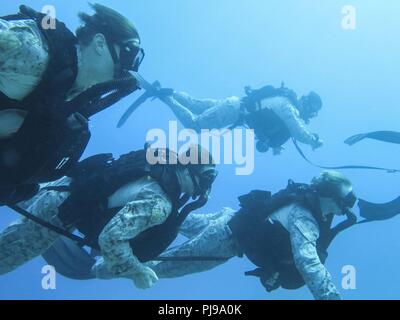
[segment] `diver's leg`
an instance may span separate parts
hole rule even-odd
[[[207,106],[201,114],[197,114],[190,110],[191,107],[184,104],[182,104],[172,97],[167,97],[165,101],[169,106],[181,123],[187,128],[195,130],[197,132],[201,132],[202,129],[221,129],[233,125],[238,121],[240,114],[240,99],[236,97],[229,98],[222,100],[210,100],[207,102]]]
[[[174,92],[173,97],[174,99],[187,108],[192,112],[196,114],[200,114],[212,107],[216,105],[218,102],[218,100],[210,99],[196,99],[184,92]]]
[[[172,248],[162,255],[164,257],[180,257],[184,256],[201,257],[223,257],[230,258],[238,255],[238,251],[233,240],[227,224],[232,217],[233,213],[228,213],[220,217],[215,220],[211,220],[208,225],[200,234],[179,246]],[[226,260],[215,261],[194,261],[158,262],[152,263],[152,267],[159,278],[172,278],[205,271],[212,269],[226,262]]]
[[[234,213],[234,210],[230,208],[224,208],[214,213],[207,214],[195,213],[191,213],[185,220],[180,228],[180,234],[181,234],[190,239],[200,234],[203,230],[209,226],[210,222],[219,218],[226,214],[230,214]]]
[[[9,226],[0,233],[0,274],[8,273],[32,259],[44,253],[57,239],[59,235],[25,218],[24,218]],[[57,219],[58,208],[69,194],[65,192],[46,191],[40,193],[35,197],[35,201],[27,208],[28,211],[44,220],[48,221],[57,226],[62,227],[62,223]]]

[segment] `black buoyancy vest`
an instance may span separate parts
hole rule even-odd
[[[56,20],[56,29],[46,29],[42,28],[42,22],[46,15],[35,11],[25,6],[21,6],[19,15],[3,17],[3,19],[12,20],[30,19],[35,21],[48,46],[49,54],[48,66],[38,86],[25,98],[21,101],[10,99],[4,94],[0,93],[0,109],[19,109],[28,111],[28,115],[19,131],[11,138],[0,140],[0,184],[4,187],[26,184],[34,184],[53,180],[63,176],[80,157],[85,149],[90,138],[90,133],[84,118],[79,128],[71,129],[61,111],[68,93],[76,79],[78,66],[77,61],[76,39],[73,33],[63,23]]]
[[[292,252],[292,248],[288,231],[278,222],[273,221],[269,218],[272,213],[292,203],[297,203],[306,208],[312,213],[320,228],[320,236],[317,242],[318,253],[323,264],[327,256],[325,244],[326,244],[325,238],[329,237],[333,216],[324,219],[320,208],[319,199],[316,193],[307,184],[299,184],[289,181],[288,187],[273,195],[269,192],[261,191],[254,191],[247,195],[240,197],[241,210],[235,215],[229,223],[229,226],[239,246],[244,254],[258,267],[264,270],[271,270],[271,275],[275,272],[279,272],[280,276],[279,281],[281,286],[287,289],[294,289],[303,286],[304,282],[295,265]]]
[[[262,100],[277,97],[285,97],[296,107],[298,103],[297,96],[292,90],[284,87],[278,88],[271,86],[266,86],[266,87],[256,90],[249,91],[247,96],[242,99],[242,105],[243,121],[246,125],[254,130],[257,139],[266,143],[272,148],[276,148],[280,147],[290,139],[291,135],[289,130],[283,121],[271,110],[267,108],[262,109],[260,104]]]
[[[134,253],[141,262],[150,260],[163,252],[170,243],[162,243],[168,240],[163,238],[164,235],[178,228],[175,224],[178,220],[179,208],[183,205],[181,200],[181,189],[176,175],[177,165],[149,165],[146,159],[146,150],[140,150],[125,155],[114,161],[111,154],[98,155],[87,159],[79,163],[72,173],[72,182],[70,186],[71,196],[59,207],[59,217],[66,226],[75,226],[94,247],[98,247],[98,238],[101,232],[108,223],[121,208],[108,209],[108,199],[113,193],[126,184],[147,176],[155,179],[168,196],[172,204],[172,212],[164,223],[145,231],[130,241]]]

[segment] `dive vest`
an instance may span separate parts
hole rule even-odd
[[[0,92],[0,110],[9,109],[18,109],[28,111],[28,115],[19,131],[11,138],[0,140],[0,185],[7,186],[14,186],[22,184],[33,184],[53,180],[63,176],[80,157],[89,141],[90,135],[87,124],[83,120],[81,128],[74,130],[69,128],[64,116],[56,114],[62,109],[68,92],[75,81],[77,74],[77,64],[76,39],[72,32],[68,30],[64,24],[56,20],[56,29],[43,29],[42,22],[46,15],[35,11],[25,6],[21,6],[19,14],[1,18],[9,21],[29,19],[35,21],[48,46],[49,54],[48,66],[38,86],[26,97],[21,101],[10,99],[4,94]]]
[[[92,115],[115,103],[124,96],[137,89],[136,79],[130,78],[115,80],[94,86],[68,102],[67,95],[75,82],[78,70],[77,45],[76,37],[64,24],[56,20],[56,29],[43,29],[42,22],[46,15],[25,6],[21,6],[19,14],[1,18],[7,20],[14,20],[29,19],[34,20],[47,43],[49,51],[49,62],[41,82],[30,95],[21,101],[12,100],[2,93],[0,95],[0,110],[11,109],[21,109],[29,112],[18,132],[10,138],[0,139],[0,190],[4,190],[0,194],[14,194],[21,185],[35,186],[39,183],[55,180],[67,174],[80,158],[84,151],[90,139],[90,132],[88,126],[88,118]]]
[[[262,141],[272,148],[279,148],[289,140],[291,136],[290,132],[285,123],[271,110],[267,108],[261,109],[261,101],[265,99],[277,97],[285,97],[295,106],[297,106],[298,102],[296,94],[291,90],[282,86],[281,88],[276,88],[272,86],[267,86],[258,90],[246,89],[247,96],[242,99],[241,106],[242,113],[241,122],[250,128],[254,129],[257,140]]]
[[[153,178],[162,188],[172,203],[172,211],[164,223],[151,228],[143,232],[129,242],[135,255],[143,263],[159,256],[177,237],[180,226],[188,213],[184,211],[198,209],[190,204],[180,210],[190,198],[186,196],[181,197],[181,188],[176,173],[178,165],[166,164],[149,165],[146,159],[146,150],[140,150],[122,156],[114,161],[111,154],[98,155],[87,159],[78,164],[73,171],[71,184],[69,188],[71,193],[69,197],[59,208],[59,217],[66,227],[76,227],[85,237],[86,241],[90,243],[93,248],[98,248],[98,238],[103,229],[121,208],[108,209],[108,199],[113,193],[126,184],[147,176]]]
[[[246,273],[248,275],[254,275],[266,280],[276,272],[279,273],[278,284],[285,289],[297,289],[305,284],[303,279],[296,267],[293,256],[289,233],[279,222],[273,221],[269,218],[271,214],[277,210],[293,203],[297,203],[310,211],[318,223],[320,230],[320,236],[317,242],[317,250],[322,263],[325,263],[327,255],[327,249],[331,241],[331,226],[334,215],[331,215],[324,220],[320,207],[319,198],[315,191],[305,184],[299,184],[289,181],[287,188],[273,195],[269,192],[263,191],[254,191],[249,194],[239,198],[241,209],[229,222],[229,226],[232,231],[233,235],[244,255],[259,268],[254,271]]]

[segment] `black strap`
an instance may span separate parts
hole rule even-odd
[[[9,204],[8,207],[28,219],[52,231],[72,240],[82,247],[86,246],[97,249],[97,245],[95,244],[90,243],[85,239],[74,234],[64,229],[54,225],[32,214],[26,210],[16,205]]]
[[[298,152],[304,160],[313,166],[316,167],[323,169],[334,170],[356,169],[370,170],[374,170],[385,171],[388,173],[399,173],[400,169],[391,169],[379,167],[372,166],[356,165],[333,166],[323,166],[316,164],[307,158],[304,153],[299,146],[295,139],[292,139],[293,143],[295,146]]]

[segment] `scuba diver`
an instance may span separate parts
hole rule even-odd
[[[225,208],[214,214],[190,214],[181,227],[181,233],[190,239],[186,242],[166,251],[162,256],[165,260],[161,262],[150,262],[151,267],[160,278],[173,278],[208,270],[221,264],[236,256],[246,256],[258,268],[245,274],[259,277],[263,286],[270,292],[281,287],[287,289],[297,289],[306,284],[316,299],[340,299],[340,295],[332,281],[329,273],[324,265],[327,255],[327,249],[337,234],[355,224],[357,219],[350,210],[356,201],[351,182],[341,174],[333,171],[326,171],[317,177],[313,178],[310,185],[289,181],[287,188],[273,195],[269,192],[257,190],[239,198],[241,208],[236,214],[233,209]],[[334,227],[332,225],[334,216],[346,214],[348,218]]]
[[[129,71],[137,71],[144,56],[144,52],[140,45],[140,37],[134,25],[126,18],[114,10],[98,4],[93,4],[95,15],[79,14],[82,24],[77,30],[75,35],[60,21],[53,19],[54,26],[47,26],[46,22],[51,18],[26,6],[21,6],[18,14],[0,18],[0,205],[14,204],[30,198],[36,194],[40,183],[56,180],[67,174],[79,159],[86,147],[90,138],[88,119],[95,114],[111,106],[127,95],[138,89],[137,81]]]
[[[313,92],[299,98],[295,92],[282,85],[279,89],[269,85],[255,91],[246,86],[246,97],[240,98],[235,96],[220,100],[210,99],[195,99],[183,92],[178,92],[171,89],[163,88],[156,82],[151,86],[145,87],[145,83],[139,83],[149,92],[138,99],[138,104],[134,104],[132,108],[136,108],[147,99],[156,96],[168,105],[184,126],[199,132],[203,129],[220,129],[228,127],[232,129],[238,126],[244,126],[254,129],[257,141],[257,151],[266,152],[271,148],[275,154],[281,153],[283,145],[291,138],[309,145],[314,149],[321,147],[323,143],[317,134],[311,133],[306,127],[312,118],[316,117],[322,106],[322,101],[319,95]],[[121,119],[118,126],[122,126],[133,111],[130,107]]]
[[[36,197],[23,205],[26,210],[35,216],[34,221],[25,218],[2,231],[0,235],[0,275],[9,272],[36,257],[43,254],[57,242],[61,234],[65,236],[68,229],[70,239],[80,239],[80,246],[86,245],[92,248],[92,253],[101,256],[98,260],[94,260],[89,271],[92,277],[103,279],[126,278],[133,280],[138,288],[150,288],[158,279],[153,270],[144,264],[160,255],[178,236],[180,226],[190,212],[205,205],[210,191],[217,174],[212,158],[208,151],[194,144],[186,152],[178,155],[168,150],[148,148],[124,155],[115,161],[110,154],[102,154],[91,157],[78,163],[70,176],[44,186]],[[65,252],[59,252],[61,261],[52,261],[57,271],[63,270],[63,262],[70,266],[79,263],[79,250],[77,259],[73,255],[69,262],[61,255]],[[160,161],[150,165],[149,154],[155,154]],[[76,229],[86,237],[81,238],[71,233]],[[208,163],[198,161],[208,157]],[[76,245],[76,249],[85,250]],[[40,224],[35,219],[41,219]]]

